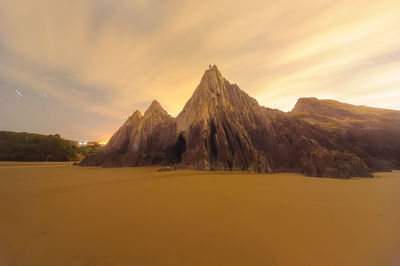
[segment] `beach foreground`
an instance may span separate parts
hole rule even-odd
[[[375,178],[365,178],[345,180],[307,177],[297,174],[260,174],[240,172],[175,171],[158,173],[157,168],[94,168],[74,167],[69,163],[18,163],[2,162],[0,166],[0,266],[27,265],[254,265],[388,265],[400,265],[400,171],[375,174]]]

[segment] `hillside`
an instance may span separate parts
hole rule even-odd
[[[78,152],[73,147],[68,140],[62,139],[58,134],[54,135],[46,135],[27,133],[20,133],[8,131],[0,131],[0,160],[3,161],[70,161],[79,159]]]

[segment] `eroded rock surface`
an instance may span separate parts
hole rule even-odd
[[[329,100],[319,100],[315,98],[301,98],[291,112],[287,113],[260,106],[257,101],[239,88],[236,84],[232,84],[222,77],[216,66],[206,71],[194,93],[176,118],[172,117],[154,100],[143,116],[137,110],[113,136],[104,149],[94,156],[84,160],[81,165],[112,167],[119,166],[139,166],[152,165],[175,166],[174,168],[189,168],[201,170],[246,170],[260,172],[273,172],[288,171],[299,172],[312,176],[337,177],[347,178],[353,176],[371,177],[374,171],[390,170],[400,167],[400,112],[361,106],[355,106]]]

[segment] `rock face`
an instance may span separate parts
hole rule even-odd
[[[331,100],[319,100],[315,98],[301,98],[292,111],[293,115],[310,123],[319,126],[330,133],[337,135],[337,146],[343,149],[345,149],[359,157],[367,166],[370,171],[388,171],[392,169],[398,169],[400,164],[400,112],[398,111],[362,106],[356,106]]]
[[[93,157],[89,157],[80,164],[85,165],[96,166],[101,165],[106,167],[129,166],[154,165],[162,164],[164,165],[178,163],[183,152],[182,147],[183,144],[177,134],[175,119],[170,116],[161,106],[157,101],[153,101],[142,117],[140,111],[135,111],[121,127],[112,137],[107,145]]]
[[[173,165],[177,168],[189,168],[201,170],[246,170],[267,173],[285,171],[300,172],[311,176],[340,177],[362,176],[367,177],[372,176],[372,172],[400,168],[400,119],[400,112],[396,111],[350,105],[328,100],[319,100],[315,98],[301,98],[291,112],[287,113],[263,107],[236,85],[230,83],[222,77],[215,65],[205,72],[197,88],[178,116],[174,119],[154,100],[143,116],[137,110],[113,136],[105,148],[92,157],[85,159],[80,165],[113,167],[120,166]]]

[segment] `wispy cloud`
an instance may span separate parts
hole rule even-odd
[[[399,78],[400,44],[400,2],[388,0],[361,1],[357,0],[317,1],[227,1],[205,1],[91,0],[74,1],[64,0],[1,0],[0,5],[0,84],[11,84],[38,93],[47,100],[62,103],[78,115],[74,121],[79,129],[87,131],[88,120],[100,119],[93,133],[78,132],[69,137],[107,135],[135,109],[143,110],[154,97],[172,114],[176,115],[193,92],[205,68],[210,64],[217,64],[227,78],[257,98],[262,105],[290,111],[298,97],[313,96],[324,98],[334,98],[356,104],[362,104],[380,107],[400,109],[400,82]],[[2,101],[3,109],[13,109],[17,106],[11,101]],[[34,121],[40,119],[27,113],[26,118]],[[2,128],[11,129],[13,125],[3,123]],[[22,119],[19,129],[29,124]],[[24,97],[24,103],[29,104],[30,97]],[[103,123],[113,119],[116,123]]]

